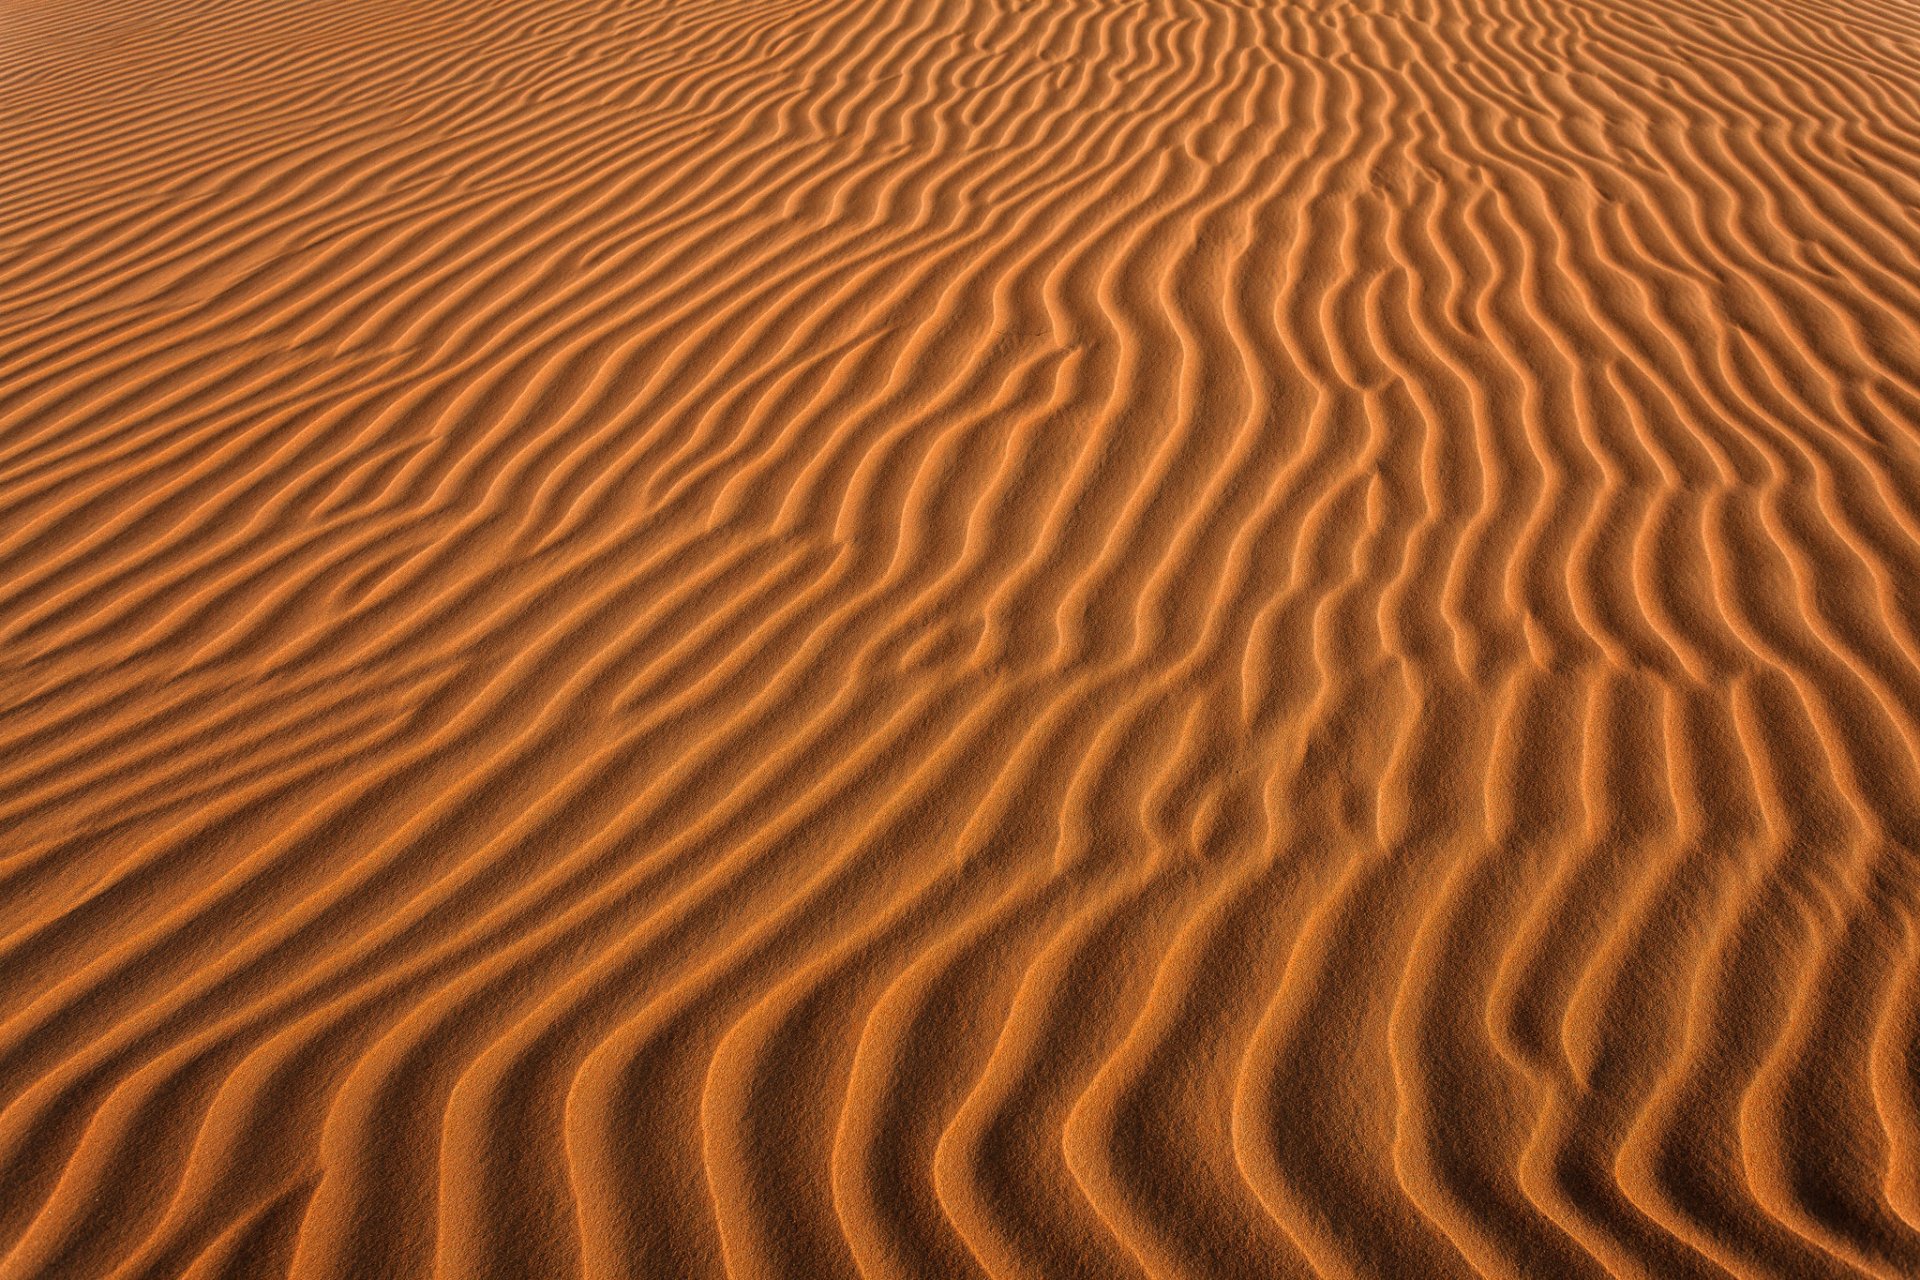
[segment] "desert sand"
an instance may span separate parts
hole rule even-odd
[[[1886,0],[0,0],[0,1280],[599,1280],[1920,1276],[1920,6]]]

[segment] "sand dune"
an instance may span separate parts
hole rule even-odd
[[[9,0],[0,6],[0,1278],[653,1277],[1901,1277],[1920,1271],[1920,10],[1900,0],[409,0]]]

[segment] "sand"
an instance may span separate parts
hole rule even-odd
[[[556,1278],[1912,1277],[1920,1265],[1920,10],[1901,0],[0,0],[0,1278]]]

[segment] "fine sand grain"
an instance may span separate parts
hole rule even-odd
[[[1920,1276],[1920,5],[1881,0],[0,0],[0,1280],[817,1280]]]

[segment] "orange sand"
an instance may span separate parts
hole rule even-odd
[[[1920,7],[1886,0],[0,0],[0,1278],[623,1278],[1913,1277],[1920,1257]]]

